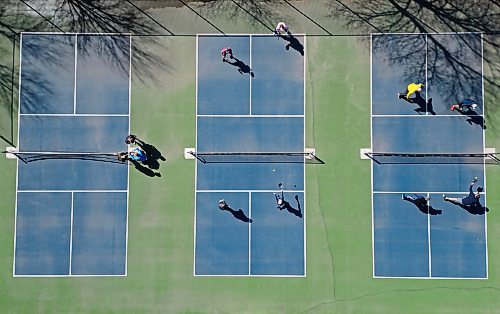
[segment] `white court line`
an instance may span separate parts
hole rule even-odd
[[[427,212],[428,210],[427,219],[427,225],[428,231],[427,229],[428,245],[428,267],[429,277],[432,277],[432,262],[431,243],[431,230],[430,221],[431,215],[428,213],[430,212],[429,210],[430,202],[428,202],[427,205]],[[430,193],[427,193],[427,197],[430,197]]]
[[[127,192],[126,215],[126,233],[125,238],[126,236],[125,266],[125,277],[128,273],[128,246],[129,224],[129,213],[130,191],[129,193],[130,187],[130,163],[127,163]],[[132,67],[131,63],[132,55],[132,35],[129,38],[129,87],[129,91],[128,116],[128,133],[131,134],[131,75]],[[127,144],[128,150],[130,149],[130,144]]]
[[[104,33],[92,32],[88,33],[74,32],[65,32],[67,33],[59,32],[33,32],[27,31],[29,32],[21,32],[21,35],[57,35],[68,36],[79,35],[83,35],[96,36],[94,35],[103,36],[132,36],[132,33]]]
[[[249,234],[248,241],[248,275],[251,275],[251,227],[252,223],[248,223],[248,230]],[[248,192],[248,197],[249,219],[251,219],[252,215],[252,192]]]
[[[373,150],[373,87],[372,89],[373,83],[372,84],[373,78],[372,79],[373,74],[373,36],[374,35],[370,34],[370,116],[371,114],[370,123],[370,146]],[[373,189],[374,186],[373,181],[373,166],[374,162],[373,159],[370,159],[370,167],[371,177],[370,183],[371,195],[370,193],[371,199],[371,213],[372,235],[372,277],[376,276],[375,275],[375,266],[374,247],[375,243],[374,238],[374,199],[373,194],[374,196]]]
[[[250,118],[248,117],[255,118],[302,118],[306,115],[302,114],[293,114],[279,115],[259,114],[199,114],[201,115],[197,115],[197,117],[202,117],[207,118],[205,117],[215,118],[213,117],[222,118]]]
[[[213,33],[215,34],[205,33],[197,33],[196,37],[246,37],[250,36],[261,37],[274,37],[277,36],[273,33],[239,33],[223,34]],[[306,34],[302,33],[297,33],[299,34],[293,34],[294,37],[301,36],[306,37]]]
[[[460,191],[412,191],[373,191],[373,194],[429,194],[459,194],[468,195],[469,193],[470,192]],[[484,195],[485,193],[484,191],[479,194]]]
[[[483,35],[481,32],[481,63],[482,95],[482,111],[483,115],[486,111],[485,109],[484,92],[484,46]],[[485,210],[484,217],[485,238],[485,242],[486,274],[486,278],[490,277],[489,276],[488,254],[487,235],[487,213]],[[484,160],[483,169],[483,178],[484,192],[487,193],[486,184],[486,160]],[[482,131],[483,135],[483,150],[484,152],[486,147],[485,132],[484,127]],[[484,199],[484,205],[486,209],[487,207],[486,193]],[[483,122],[484,124],[484,119]]]
[[[280,274],[274,275],[244,275],[246,274],[240,275],[228,275],[210,274],[196,275],[196,274],[193,276],[198,277],[262,277],[271,278],[275,277],[286,278],[302,278],[307,277],[304,275],[278,275]]]
[[[199,56],[199,38],[197,34],[196,39],[196,53],[195,64],[196,62],[195,69],[195,112],[196,116],[195,120],[195,148],[197,151],[198,145],[198,86],[198,78]],[[193,230],[194,234],[193,241],[193,276],[196,276],[196,241],[197,231],[196,233],[197,226],[196,222],[197,216],[197,183],[198,161],[199,160],[195,159],[195,166],[194,183],[195,187],[194,200],[194,226]]]
[[[425,85],[426,103],[426,110],[425,114],[426,116],[429,115],[428,112],[428,107],[427,109],[429,96],[428,93],[428,36],[426,33],[425,38]]]
[[[458,114],[430,115],[426,115],[406,114],[373,114],[372,117],[375,118],[431,118],[448,117],[452,117],[461,118],[465,117],[476,116],[476,115],[466,115]],[[482,117],[483,115],[482,113],[481,115],[477,115]]]
[[[74,208],[74,192],[71,192],[71,198],[70,217],[70,233],[69,246],[70,244],[69,251],[69,275],[71,275],[72,269],[72,250],[73,232],[73,228]]]
[[[22,113],[21,116],[52,116],[59,117],[70,116],[91,117],[127,117],[130,115],[128,114],[91,114],[85,113],[80,114],[74,113],[70,114],[66,114],[56,113],[58,114],[52,113]],[[75,103],[74,108],[76,111],[76,103]],[[75,102],[76,102],[76,93],[75,95]]]
[[[251,117],[252,113],[252,77],[253,76],[249,75],[249,89],[250,87],[249,94],[249,114]],[[249,55],[250,61],[249,59],[250,75],[252,72],[252,37],[250,34],[249,39]]]
[[[15,275],[12,277],[29,278],[55,278],[74,277],[125,277],[126,275],[127,274],[111,275],[96,274],[92,274],[82,275],[74,274],[72,275]]]
[[[281,190],[280,189],[272,190],[256,190],[242,189],[240,190],[232,189],[230,190],[196,190],[196,193],[274,193],[281,192]],[[289,193],[296,192],[294,193],[302,192],[306,192],[303,190],[295,190],[289,189],[287,190],[282,190],[285,192],[291,192]]]
[[[22,57],[23,35],[22,32],[20,36],[19,51],[20,55],[19,64],[19,88],[18,103],[17,138],[17,146],[20,150],[20,125],[21,103],[21,96],[22,90],[21,85],[22,79],[21,81],[22,75]],[[15,206],[15,210],[14,233],[14,237],[13,266],[13,276],[15,276],[16,258],[15,260],[16,254],[16,249],[17,227],[18,192],[19,182],[19,158],[16,161],[16,187]]]
[[[306,212],[306,189],[307,191],[306,184],[307,184],[306,179],[306,168],[304,163],[303,166],[303,185],[304,189],[303,194],[303,234],[304,256],[303,255],[304,263],[304,276],[307,277],[307,244],[306,237],[307,233]],[[303,138],[303,145],[304,143],[303,151],[306,151],[306,117],[305,119],[306,111],[306,78],[307,54],[307,36],[303,37],[304,42],[304,46],[303,67],[303,133],[304,131]]]
[[[387,276],[374,276],[375,279],[406,279],[410,280],[415,279],[423,280],[421,279],[428,280],[478,280],[486,280],[489,278],[475,277],[423,277],[419,276],[415,277],[409,277],[393,276],[395,277]]]
[[[78,39],[78,35],[75,35],[75,45],[74,50],[75,48],[74,55],[74,95],[73,114],[76,114],[76,103],[77,85],[77,57],[78,45],[77,47]]]
[[[67,193],[71,192],[80,193],[125,193],[129,190],[75,190],[69,189],[67,190],[18,190],[18,193]]]
[[[436,33],[438,32],[418,33],[402,32],[400,33],[371,33],[371,35],[379,36],[388,35],[451,35],[470,34],[483,34],[483,32],[442,32]]]

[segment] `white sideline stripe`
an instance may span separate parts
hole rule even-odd
[[[460,191],[435,191],[437,192],[429,191],[373,191],[373,194],[455,194],[468,195],[469,193],[468,192]],[[480,192],[481,195],[485,195],[485,192]]]
[[[306,113],[306,77],[307,55],[307,36],[303,36],[304,44],[304,55],[302,59],[303,61],[303,125],[303,136],[304,152],[310,152],[313,151],[314,156],[316,152],[315,148],[311,149],[306,148],[306,121],[305,117]],[[303,194],[303,239],[304,253],[303,257],[304,265],[304,277],[308,276],[307,275],[307,242],[306,238],[307,234],[306,211],[307,211],[306,192],[306,184],[307,186],[306,177],[306,169],[305,164],[302,165],[303,171],[303,185],[304,189]]]
[[[125,270],[124,268],[125,274],[123,275],[127,276],[128,272],[128,246],[129,224],[129,213],[130,191],[129,193],[130,187],[130,163],[127,163],[127,191],[126,214],[126,231],[125,238],[126,244],[125,242],[126,247],[125,254]],[[132,57],[132,36],[129,36],[129,88],[128,93],[129,91],[128,100],[129,98],[128,107],[128,126],[129,134],[131,134],[131,81],[132,61],[131,63]],[[130,150],[130,144],[127,144],[127,149]]]
[[[197,33],[196,37],[248,37],[252,36],[259,37],[266,37],[264,36],[272,37],[276,36],[275,34],[271,33],[229,33],[224,34],[214,33],[213,34],[207,33]],[[296,34],[291,34],[295,37],[300,36],[306,37],[307,35],[303,33],[300,33]]]
[[[421,33],[417,33],[403,32],[401,33],[371,33],[372,36],[394,35],[451,35],[470,34],[483,34],[483,32],[435,32]]]
[[[252,116],[252,75],[251,77],[252,69],[252,37],[250,34],[249,39],[249,65],[250,69],[249,78],[249,115]]]
[[[74,208],[74,192],[71,192],[71,197],[70,216],[70,230],[69,249],[69,275],[71,275],[72,271],[72,250],[73,232],[73,228]]]
[[[482,97],[482,112],[486,112],[485,108],[484,95],[484,47],[483,34],[481,34],[481,65]],[[485,211],[484,216],[484,221],[485,243],[485,257],[486,277],[490,276],[489,275],[488,250],[487,231],[487,216],[488,212]],[[485,152],[487,151],[490,153],[495,153],[495,148],[486,148],[485,130],[484,127],[482,131],[483,139],[483,147]],[[484,160],[483,169],[483,176],[484,192],[486,193],[487,190],[486,185],[487,180],[486,179],[486,160]],[[487,209],[487,201],[485,196],[484,198],[484,205]]]
[[[232,189],[234,190],[196,190],[196,193],[274,193],[281,192],[281,190],[280,189],[272,190],[247,190],[249,189],[236,190]],[[288,192],[292,193],[292,192],[296,193],[305,192],[304,190],[293,190],[287,189],[289,190],[283,190],[284,192]]]
[[[107,275],[99,274],[91,274],[81,275],[77,274],[55,275],[24,275],[14,274],[13,278],[14,277],[27,278],[39,278],[37,277],[44,278],[53,278],[74,277],[124,277],[128,275],[124,274]]]
[[[195,49],[196,49],[195,56],[196,54],[195,63],[195,115],[196,113],[195,122],[195,152],[198,145],[198,85],[198,78],[199,56],[199,37],[197,34],[196,38],[196,42]],[[197,182],[198,162],[195,162],[194,181],[195,188],[194,197],[194,226],[193,230],[194,234],[193,241],[193,276],[196,276],[196,246],[197,226],[196,222],[197,216]]]
[[[19,190],[16,192],[21,193],[73,193],[71,192],[78,193],[126,193],[129,191],[127,190]]]
[[[73,114],[76,114],[76,104],[77,84],[77,63],[78,39],[78,35],[75,34],[74,54],[74,93],[73,102],[74,100],[73,107]]]
[[[428,272],[430,277],[432,277],[432,259],[431,240],[431,231],[430,220],[432,215],[428,214],[427,215],[427,228],[428,248]],[[427,211],[429,214],[430,201],[427,204]],[[429,197],[431,193],[427,193],[427,197]]]
[[[370,192],[371,204],[371,214],[372,236],[372,276],[375,276],[375,259],[374,254],[375,249],[374,232],[375,227],[374,224],[374,199],[373,186],[374,188],[373,179],[374,175],[373,174],[373,167],[374,163],[373,159],[370,159],[370,170],[371,174],[370,179],[370,186],[371,194]],[[373,148],[373,90],[372,86],[373,86],[373,52],[373,33],[370,36],[370,116],[371,114],[370,123],[370,148]]]
[[[62,117],[67,116],[73,116],[92,117],[127,117],[130,115],[128,114],[100,114],[74,113],[70,114],[52,113],[23,113],[19,115],[22,116],[53,116],[57,117],[58,116]],[[75,100],[74,110],[76,110],[76,99]],[[76,95],[74,97],[76,98]]]
[[[21,35],[61,35],[65,36],[82,35],[89,35],[110,36],[132,36],[132,33],[105,33],[93,32],[89,33],[71,32],[65,32],[67,33],[59,32],[33,32],[27,31],[29,32],[21,32]]]
[[[252,223],[248,223],[248,233],[249,231],[248,238],[248,275],[251,275],[251,231],[251,227]],[[249,192],[248,195],[248,202],[249,213],[248,215],[250,220],[252,216],[252,192]]]

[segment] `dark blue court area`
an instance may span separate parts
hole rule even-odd
[[[484,161],[467,163],[450,158],[445,163],[427,156],[406,161],[397,161],[396,157],[386,162],[372,161],[373,231],[374,277],[422,278],[488,278],[486,226],[487,215],[485,165]],[[476,154],[485,152],[482,89],[482,34],[455,34],[451,35],[421,34],[381,34],[372,36],[372,151],[382,153],[421,154]],[[479,187],[481,207],[473,207],[461,204],[461,199],[469,195],[469,185],[475,176],[478,180],[473,186],[473,193]],[[465,98],[477,100],[477,107],[470,111],[459,112],[450,110],[450,105]],[[399,98],[397,92],[403,92],[409,83],[423,83],[424,87],[409,100]],[[450,65],[455,60],[460,60],[460,65],[469,72],[455,72]],[[444,199],[442,195],[459,200],[455,202]]]
[[[123,138],[129,133],[130,37],[118,35],[31,33],[23,33],[21,39],[21,70],[18,151],[42,155],[60,153],[60,158],[43,158],[28,162],[18,161],[14,276],[126,276],[127,221],[128,213],[128,165],[117,160],[100,160],[84,157],[86,153],[107,154],[128,150]],[[82,154],[82,158],[64,158],[70,154]]]
[[[305,162],[265,162],[255,156],[244,161],[212,158],[210,162],[196,161],[196,195],[195,260],[194,275],[231,276],[305,276]],[[196,153],[263,153],[304,152],[304,57],[300,50],[306,40],[303,36],[294,35],[293,39],[262,35],[220,36],[200,36],[197,42],[197,130]],[[221,50],[225,47],[232,47],[235,58],[222,63]],[[280,182],[284,191],[283,196],[286,205],[279,209],[275,193],[281,197]],[[229,208],[221,210],[217,204],[223,198],[227,203]],[[291,40],[295,40],[294,47],[289,46]]]

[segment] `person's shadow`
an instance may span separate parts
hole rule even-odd
[[[237,210],[232,209],[230,206],[226,206],[222,209],[221,207],[220,210],[225,210],[231,212],[231,213],[234,217],[235,218],[246,223],[251,223],[253,222],[252,219],[248,218],[245,214],[241,208]]]
[[[429,205],[425,198],[421,197],[415,198],[411,198],[405,197],[404,200],[414,204],[421,212],[427,215],[440,215],[442,214],[442,210],[436,209]]]
[[[145,166],[142,164],[148,162],[146,161],[142,163],[138,161],[132,160],[129,161],[134,165],[134,166],[137,170],[146,175],[150,177],[161,177],[161,173],[155,171]]]
[[[297,203],[297,209],[292,206],[291,205],[289,202],[283,199],[283,204],[277,207],[281,210],[284,209],[285,209],[289,212],[300,218],[304,217],[303,216],[301,211],[301,207],[298,195],[295,195],[295,199]]]
[[[238,67],[238,72],[243,75],[244,74],[248,73],[252,76],[250,77],[254,77],[254,74],[249,65],[245,64],[244,62],[233,56],[233,58],[231,59],[236,60],[233,62],[227,61],[227,63],[233,66]]]
[[[151,169],[155,169],[156,170],[160,168],[159,160],[164,161],[166,161],[166,159],[158,149],[154,146],[148,143],[141,141],[136,140],[137,145],[138,145],[146,152],[147,156],[147,160],[142,163]]]
[[[459,113],[467,117],[466,121],[471,125],[474,124],[479,125],[482,129],[486,129],[484,118],[475,111],[469,108],[465,110],[457,110]]]
[[[297,38],[296,38],[291,34],[290,33],[287,35],[279,35],[279,37],[289,42],[286,46],[285,49],[288,50],[291,48],[297,51],[303,56],[304,56],[304,47]]]
[[[402,97],[400,98],[412,104],[415,104],[419,107],[413,110],[419,114],[420,114],[428,112],[432,115],[436,115],[436,113],[434,110],[432,102],[432,98],[429,98],[427,102],[426,102],[424,98],[422,97],[420,92],[416,91],[415,93],[415,97],[413,98],[406,99],[406,97]]]
[[[446,200],[449,202],[455,205],[460,207],[465,210],[469,213],[475,215],[482,215],[486,213],[484,212],[489,212],[489,209],[485,206],[479,203],[476,203],[472,205],[465,205],[459,202],[458,202],[451,200]]]

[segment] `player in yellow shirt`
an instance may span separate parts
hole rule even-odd
[[[405,98],[408,100],[411,95],[416,92],[421,92],[422,88],[423,86],[424,88],[424,84],[420,83],[410,83],[407,87],[406,91],[403,93],[398,93],[398,98],[401,99],[404,97]]]

